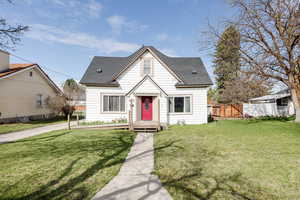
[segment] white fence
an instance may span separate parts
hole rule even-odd
[[[255,117],[264,116],[274,116],[278,114],[277,111],[277,107],[276,103],[265,103],[261,104],[243,104],[243,111],[244,115],[247,115]]]
[[[276,103],[270,103],[252,104],[243,104],[243,114],[255,117],[264,116],[286,116],[295,114],[294,109],[292,102],[287,106],[277,106]]]

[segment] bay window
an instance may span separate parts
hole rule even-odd
[[[115,95],[103,95],[103,112],[125,112],[125,96]]]
[[[190,113],[191,111],[191,97],[189,96],[179,96],[177,97],[168,97],[169,106],[168,107],[169,113]]]

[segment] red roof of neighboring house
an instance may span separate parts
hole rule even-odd
[[[37,64],[29,63],[19,63],[17,64],[10,64],[9,69],[3,72],[0,72],[0,78],[14,73],[24,69],[27,68],[31,67]]]

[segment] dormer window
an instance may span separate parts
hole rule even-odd
[[[150,58],[144,58],[142,64],[142,75],[151,75],[152,73],[152,59]]]

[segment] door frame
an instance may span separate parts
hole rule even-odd
[[[141,118],[141,120],[144,121],[153,121],[153,115],[154,109],[153,111],[154,105],[153,107],[154,101],[154,97],[152,96],[142,96],[140,97],[141,101],[140,108],[141,114],[140,112]],[[144,98],[148,98],[150,99],[151,97],[151,119],[147,120],[143,119],[143,111],[144,111],[143,107],[144,103],[143,105],[143,99],[146,99]]]
[[[151,96],[152,98],[153,109],[152,116],[152,121],[160,121],[160,116],[157,115],[160,115],[160,104],[159,95],[161,94],[153,93],[136,93],[134,94],[135,98],[135,110],[134,108],[135,116],[135,121],[141,121],[142,119],[142,115],[141,108],[142,108],[141,104],[142,100],[142,96]]]

